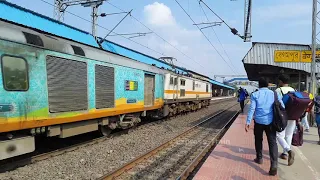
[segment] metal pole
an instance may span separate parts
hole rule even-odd
[[[63,22],[63,13],[64,13],[62,9],[63,1],[64,0],[55,0],[54,15],[56,19],[57,20],[61,22],[62,20]]]
[[[95,38],[96,36],[96,27],[97,15],[98,11],[97,13],[98,7],[98,5],[96,5],[92,7],[92,34]]]
[[[298,75],[298,84],[299,82],[298,86],[298,90],[301,91],[301,73],[299,70]],[[304,86],[305,90],[307,90],[306,87],[305,88]]]
[[[245,42],[246,33],[245,35],[246,31],[246,23],[247,9],[247,5],[248,1],[246,0],[244,0],[244,40]]]
[[[316,61],[316,46],[317,48],[316,41],[316,32],[317,14],[317,0],[313,0],[312,20],[312,54],[311,71],[311,92],[314,96],[315,95],[316,83],[315,71]]]

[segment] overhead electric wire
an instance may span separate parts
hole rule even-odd
[[[102,39],[99,41],[100,44],[113,32],[116,28],[116,26],[117,28],[126,17],[131,14],[132,10],[130,10],[126,15],[126,16],[125,16],[116,24],[117,25],[112,28],[114,29],[111,29],[107,35]]]
[[[131,16],[131,17],[143,26],[152,32],[158,37],[171,46],[182,54],[189,59],[193,61],[199,65],[200,66],[204,68],[205,68],[204,66],[200,64],[201,63],[193,59],[189,56],[183,52],[175,46],[171,44],[171,43],[166,40],[161,36],[146,25],[138,19],[132,15]],[[116,8],[119,10],[124,11],[124,10],[114,5],[108,1],[107,2],[107,3]]]
[[[234,66],[229,56],[220,40],[220,39],[217,34],[213,27],[211,25],[211,28],[213,31],[215,35],[223,50],[227,57],[234,69],[235,70],[238,72],[236,68]],[[199,5],[207,20],[209,23],[209,19],[203,8],[200,3],[199,1]]]
[[[222,18],[209,7],[203,0],[199,0],[199,4],[201,1],[214,15],[215,13],[215,17],[216,16],[227,26],[231,29],[233,28],[227,24]]]
[[[113,32],[113,34],[118,35],[137,44],[146,48],[154,52],[163,56],[165,56],[165,54],[151,48],[140,43],[133,40],[122,35],[115,32]],[[69,11],[65,10],[65,12],[66,12],[83,20],[88,22],[92,23],[92,21],[84,18],[80,16]],[[51,3],[44,0],[39,0],[50,5],[54,7],[56,7],[55,5]],[[96,25],[101,28],[110,32],[111,30],[108,29],[103,26],[102,26],[98,24]]]
[[[217,17],[230,29],[233,34],[238,36],[242,39],[244,39],[244,37],[239,34],[238,31],[239,30],[237,30],[234,28],[233,28],[229,25],[216,13],[202,0],[199,0],[199,4],[201,1],[213,14]]]
[[[163,53],[149,47],[136,41],[132,40],[132,37],[125,37],[124,35],[114,32],[111,33],[126,39],[139,45],[162,56],[167,56],[167,55]],[[69,11],[66,10],[64,11],[72,15],[81,19],[90,23],[92,23],[92,21],[84,18],[80,16]],[[47,0],[39,0],[54,7],[56,7],[55,5],[51,3],[46,1]],[[110,31],[112,31],[107,28],[98,24],[95,24],[99,27],[110,32]],[[184,63],[184,62],[176,60],[180,63],[184,65],[189,67],[190,68],[194,68],[189,65]]]
[[[211,45],[222,59],[229,67],[232,71],[236,74],[236,73],[228,63],[223,57],[213,44],[210,40],[200,28],[198,25],[196,25],[199,30]],[[176,2],[179,6],[186,14],[195,25],[196,23],[192,18],[181,5],[177,0],[175,0]]]

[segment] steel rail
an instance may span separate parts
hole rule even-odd
[[[141,156],[133,160],[116,170],[99,178],[101,180],[110,180],[115,179],[125,173],[131,169],[135,167],[140,163],[147,159],[148,158],[153,156],[165,148],[176,142],[182,137],[186,136],[198,127],[206,122],[210,121],[213,118],[225,112],[231,108],[239,104],[237,103],[235,104],[208,117],[202,121],[188,129],[182,133],[173,138],[159,146],[153,149]],[[227,124],[231,121],[229,120]],[[239,112],[235,113],[238,114],[238,113]]]
[[[220,138],[222,138],[227,129],[227,128],[239,114],[240,113],[240,109],[236,114],[232,116],[229,120],[220,130],[211,141],[201,152],[198,156],[193,159],[193,160],[189,165],[176,179],[177,180],[182,180],[187,179],[191,172],[195,171],[194,170],[207,154],[211,152],[212,148],[218,143],[219,143]]]
[[[211,141],[201,152],[198,156],[194,158],[194,159],[189,165],[181,174],[180,176],[175,179],[180,180],[187,179],[189,175],[197,166],[208,152],[210,152],[211,148],[216,145],[222,136],[224,131],[225,131],[227,126],[236,118],[239,113],[239,110],[237,113],[232,116],[224,126],[224,127],[219,130],[219,131]]]

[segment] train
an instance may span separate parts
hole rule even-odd
[[[1,60],[0,87],[0,160],[6,159],[35,151],[35,137],[40,136],[65,138],[89,132],[98,131],[104,136],[109,135],[111,131],[118,128],[127,129],[140,123],[143,117],[152,118],[163,118],[197,110],[201,108],[209,106],[212,95],[212,84],[204,77],[178,73],[174,71],[150,65],[95,47],[76,42],[35,29],[4,21],[0,21],[0,56]]]

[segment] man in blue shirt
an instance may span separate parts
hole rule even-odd
[[[271,164],[269,175],[273,175],[273,176],[277,174],[278,153],[278,149],[276,139],[276,131],[272,128],[273,114],[274,92],[268,89],[268,81],[264,78],[259,78],[259,91],[252,93],[251,98],[251,102],[248,114],[245,129],[247,132],[251,123],[252,119],[254,119],[254,131],[255,141],[256,159],[253,160],[259,164],[263,164],[262,155],[262,151],[263,131],[267,132],[266,133],[269,147],[269,152]],[[278,97],[280,102],[284,107],[282,100]]]
[[[239,96],[238,94],[239,98],[238,101],[240,102],[241,112],[243,113],[244,106],[244,102],[246,98],[246,93],[244,89],[240,87],[239,91],[238,89]]]

